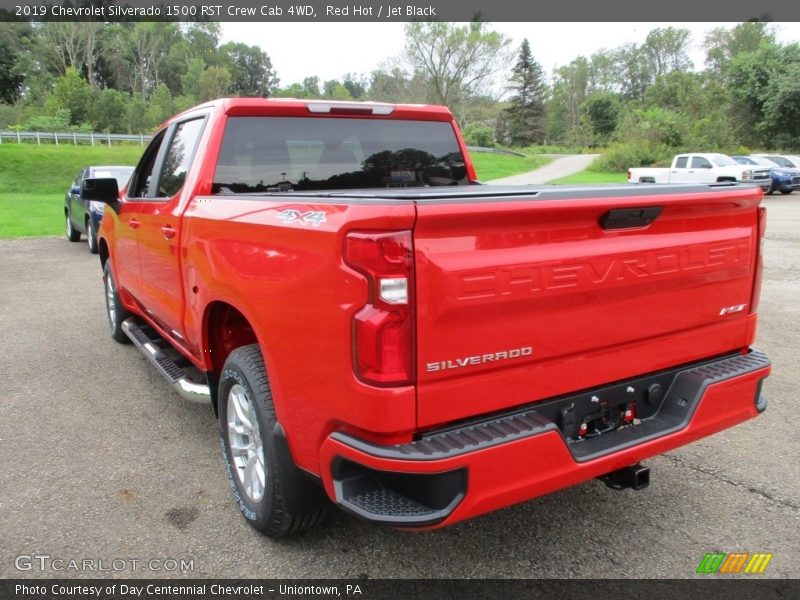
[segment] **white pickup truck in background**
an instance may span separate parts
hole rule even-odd
[[[751,183],[758,185],[765,191],[769,189],[771,181],[769,168],[740,164],[727,155],[715,153],[692,153],[675,155],[670,168],[657,168],[649,167],[629,169],[627,173],[628,181],[632,183],[708,183],[728,181],[732,182]]]

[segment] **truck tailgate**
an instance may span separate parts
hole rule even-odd
[[[418,425],[424,428],[529,403],[744,348],[751,342],[754,315],[750,315],[758,245],[758,208],[761,190],[744,186],[661,186],[652,188],[566,189],[533,190],[529,196],[479,198],[468,201],[418,200],[414,238],[416,269]],[[648,225],[637,224],[635,210],[657,206],[661,213]],[[624,218],[613,228],[601,225],[604,216],[614,209]]]

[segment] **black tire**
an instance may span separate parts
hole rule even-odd
[[[773,185],[771,183],[770,185],[766,192],[764,193],[767,195],[773,195],[775,191],[775,189]]]
[[[132,315],[121,304],[118,292],[111,268],[111,263],[109,258],[104,265],[104,275],[106,310],[107,319],[109,327],[109,331],[112,338],[119,343],[126,344],[131,342],[122,329],[122,322]]]
[[[780,193],[783,195],[787,195],[792,194],[793,190],[789,189],[790,190],[780,190]]]
[[[86,219],[86,232],[88,248],[91,254],[98,254],[99,250],[99,246],[97,238],[97,232],[93,224],[91,217]]]
[[[235,498],[244,517],[253,528],[269,537],[278,538],[301,532],[322,522],[329,512],[330,504],[322,488],[294,464],[287,449],[280,425],[277,423],[265,365],[257,343],[235,349],[227,358],[220,378],[218,400],[218,412],[221,441],[228,477]],[[264,480],[255,487],[247,488],[247,467],[242,464],[246,459],[248,465],[253,461],[253,472],[260,464]],[[228,419],[229,407],[237,402],[231,395],[247,403],[246,410],[237,412],[234,405],[231,426]],[[255,427],[251,435],[234,433],[230,427],[238,426],[241,432],[247,430],[247,423],[254,415]],[[231,448],[233,436],[238,449],[238,456],[234,458]],[[248,420],[238,419],[243,413]]]
[[[68,213],[65,213],[66,227],[66,235],[67,239],[71,242],[76,242],[80,241],[81,233],[75,229]]]

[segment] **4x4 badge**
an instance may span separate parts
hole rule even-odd
[[[306,225],[310,225],[317,227],[326,221],[326,213],[321,211],[310,211],[302,213],[295,209],[287,209],[279,213],[278,212],[278,217],[283,223],[288,224],[296,222],[300,222]]]

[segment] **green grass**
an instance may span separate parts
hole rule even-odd
[[[0,238],[36,237],[62,234],[64,230],[64,194],[34,194],[0,193]]]
[[[529,171],[534,170],[552,161],[552,158],[539,155],[520,157],[516,156],[479,152],[472,152],[470,155],[474,164],[479,181],[488,181]]]
[[[100,146],[42,145],[4,143],[0,147],[0,238],[32,237],[64,234],[64,195],[79,170],[86,166],[107,164],[136,165],[143,150],[139,145]]]
[[[585,170],[578,173],[549,182],[555,184],[571,184],[575,185],[584,184],[600,184],[627,183],[627,173],[616,173],[598,172]]]
[[[64,234],[63,209],[64,195],[77,172],[85,166],[95,164],[136,164],[143,150],[137,145],[125,145],[109,147],[99,147],[63,145],[59,146],[3,143],[0,147],[0,238],[32,237]],[[522,157],[485,153],[473,153],[472,157],[480,180],[486,181],[534,170],[550,162],[551,158],[538,155]],[[595,177],[605,175],[590,173]]]
[[[4,142],[0,147],[0,193],[15,192],[26,194],[53,194],[63,196],[75,176],[81,168],[91,165],[135,165],[144,150],[138,145],[96,146],[49,145],[20,144]]]

